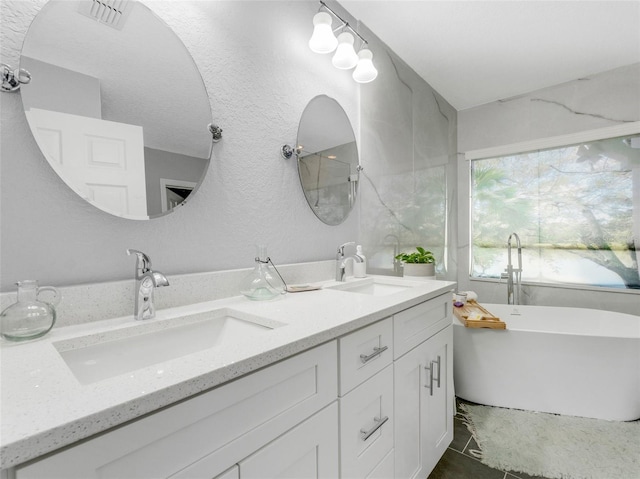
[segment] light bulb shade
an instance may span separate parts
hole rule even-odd
[[[335,50],[338,42],[331,28],[332,18],[327,12],[319,12],[313,17],[314,30],[309,42],[309,46],[312,51],[316,53],[326,54]]]
[[[373,55],[371,51],[367,49],[363,49],[358,52],[358,63],[352,75],[354,80],[359,83],[367,83],[373,81],[377,77],[378,73],[377,69],[374,66],[372,61]]]
[[[337,37],[338,45],[336,51],[332,59],[332,64],[339,69],[350,69],[356,66],[358,60],[358,56],[353,48],[354,38],[352,34],[347,32],[343,32]]]

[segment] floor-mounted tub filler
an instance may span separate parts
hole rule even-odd
[[[626,421],[640,419],[640,316],[581,308],[516,305],[482,304],[485,308],[506,322],[508,330],[474,329],[466,328],[454,316],[454,382],[457,396],[480,404],[601,419]]]

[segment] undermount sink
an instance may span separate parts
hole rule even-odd
[[[396,279],[368,278],[360,280],[353,280],[329,286],[328,288],[342,291],[377,296],[386,296],[408,290],[416,286],[416,283],[411,283]]]
[[[188,315],[160,321],[152,321],[131,327],[108,332],[75,338],[54,343],[57,350],[77,379],[83,384],[89,384],[159,363],[226,344],[230,344],[264,334],[285,324],[276,321],[264,319],[226,308]]]

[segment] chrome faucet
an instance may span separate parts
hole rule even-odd
[[[136,262],[135,287],[135,297],[134,318],[137,320],[151,319],[155,317],[154,294],[155,288],[170,285],[168,280],[161,272],[151,270],[151,259],[144,253],[134,249],[127,249],[127,255],[136,254],[137,258]]]
[[[512,233],[509,237],[507,242],[508,258],[508,264],[506,269],[502,276],[507,278],[507,304],[520,304],[521,290],[522,258],[522,251],[520,239],[516,233]],[[512,238],[515,238],[518,256],[518,268],[513,267],[511,251],[512,247]]]
[[[345,247],[351,245],[355,246],[355,242],[348,242],[338,247],[336,257],[336,281],[343,282],[345,281],[346,271],[346,264],[348,260],[352,260],[355,262],[362,263],[363,259],[359,256],[354,254],[354,255],[345,257],[344,252]]]

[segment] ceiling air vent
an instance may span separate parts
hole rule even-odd
[[[128,6],[130,0],[85,0],[80,7],[80,13],[93,19],[103,24],[121,30],[124,24]]]

